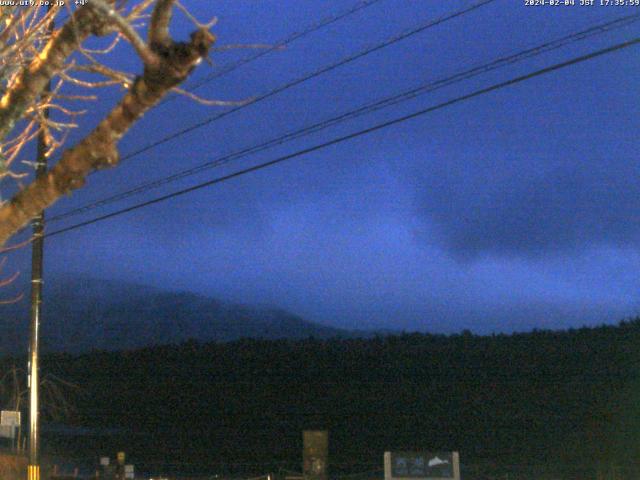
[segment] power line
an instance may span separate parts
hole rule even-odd
[[[305,82],[347,64],[429,29],[453,19],[457,18],[496,1],[497,0],[483,0],[468,7],[430,21],[418,27],[399,34],[386,40],[327,66],[321,68],[311,73],[281,85],[243,104],[173,133],[144,146],[122,157],[120,161],[122,162],[172,140],[227,116]]]
[[[632,46],[640,43],[640,37],[633,39],[584,55],[505,81],[493,85],[433,106],[373,126],[347,135],[338,137],[326,142],[312,146],[278,158],[223,176],[147,201],[58,230],[45,235],[45,237],[51,237],[139,209],[173,198],[259,170],[338,144],[409,120],[482,95],[564,68]]]
[[[427,83],[398,94],[365,105],[332,118],[324,120],[253,146],[242,149],[206,162],[197,166],[160,179],[144,183],[128,190],[71,210],[50,218],[48,222],[54,222],[92,210],[145,192],[201,172],[265,150],[273,146],[282,144],[311,134],[343,122],[399,103],[436,90],[512,64],[559,48],[578,41],[625,26],[640,20],[640,13],[618,18],[562,37],[525,50],[501,57],[485,64],[479,65],[447,77]]]
[[[329,25],[377,3],[382,0],[366,0],[358,3],[348,10],[342,13],[326,17],[299,32],[294,32],[282,40],[277,42],[272,46],[266,49],[260,51],[248,57],[239,60],[224,67],[220,70],[207,76],[199,82],[189,87],[188,90],[192,91],[213,80],[221,77],[276,50],[280,49],[301,38],[317,31]]]
[[[222,67],[223,68],[207,76],[198,82],[186,88],[190,92],[215,79],[219,78],[232,72],[243,66],[252,62],[272,52],[283,48],[297,40],[317,31],[323,28],[380,2],[382,0],[364,0],[357,3],[352,7],[340,13],[325,17],[321,19],[317,22],[309,25],[301,31],[292,33],[283,39],[278,41],[273,45],[261,50],[254,54]],[[161,103],[166,103],[177,98],[177,96],[165,98]],[[60,20],[63,22],[70,17],[68,14]]]
[[[273,51],[281,48],[303,37],[319,30],[346,17],[371,6],[382,0],[363,0],[348,10],[340,14],[327,17],[314,24],[312,24],[300,32],[295,32],[271,47],[261,51],[252,56],[240,60],[231,64],[219,71],[206,77],[198,83],[186,89],[192,91],[209,82],[214,79],[221,77]],[[294,86],[294,84],[280,86],[278,91],[272,91],[265,94],[237,107],[215,117],[211,118],[207,121],[184,131],[177,132],[165,139],[161,139],[153,144],[133,152],[121,158],[121,162],[155,147],[156,146],[178,137],[218,119],[252,104],[262,100]],[[295,85],[321,74],[325,72],[313,73],[309,78],[299,80]],[[178,97],[169,97],[164,99],[161,103],[166,103]],[[69,15],[61,20],[69,19]],[[339,65],[332,68],[337,68]]]

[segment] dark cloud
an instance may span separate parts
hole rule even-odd
[[[420,212],[435,224],[436,232],[449,248],[458,255],[473,256],[485,253],[496,254],[540,254],[581,250],[597,245],[626,247],[640,240],[640,200],[639,167],[629,162],[604,158],[584,164],[562,165],[542,173],[535,172],[535,158],[530,162],[519,162],[519,167],[506,175],[497,175],[485,164],[485,172],[462,172],[444,166],[429,177],[420,196]]]

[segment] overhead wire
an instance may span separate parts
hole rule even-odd
[[[415,28],[405,31],[371,47],[365,49],[333,63],[318,69],[311,73],[293,80],[271,90],[249,102],[213,116],[205,120],[182,129],[126,154],[120,159],[121,163],[138,155],[214,122],[242,109],[316,77],[340,67],[381,49],[387,47],[416,34],[473,11],[485,5],[495,2],[497,0],[482,0],[462,9],[439,17]],[[56,216],[48,221],[58,221],[62,216]],[[91,175],[96,172],[92,170]]]
[[[307,148],[222,176],[138,204],[85,221],[45,234],[44,237],[51,237],[74,230],[158,203],[220,183],[294,159],[358,137],[378,131],[462,102],[534,78],[611,53],[636,45],[640,42],[640,36],[632,39],[583,55],[504,81],[492,85],[432,106],[372,126]]]
[[[191,91],[196,90],[203,85],[228,74],[274,51],[279,50],[296,41],[321,29],[380,2],[381,0],[362,0],[343,12],[327,16],[299,31],[293,32],[286,37],[265,48],[261,49],[254,54],[240,59],[227,65],[222,66],[222,68],[191,85],[186,86],[184,90]],[[179,97],[173,96],[164,99],[161,103],[163,104]],[[70,17],[68,14],[60,20],[63,22]]]
[[[363,0],[344,12],[331,16],[326,17],[298,32],[294,32],[284,39],[269,48],[260,51],[253,55],[235,62],[208,76],[195,85],[186,88],[187,91],[192,91],[213,80],[229,73],[272,52],[290,44],[299,39],[373,5],[382,0]],[[254,98],[251,102],[245,103],[218,116],[221,118],[231,113],[263,99],[279,93],[279,92],[268,92],[261,98]],[[166,140],[158,143],[125,156],[119,161],[124,161],[165,142]],[[192,130],[188,130],[183,132],[177,132],[171,135],[171,140],[187,133]],[[178,97],[167,97],[160,103],[162,104]],[[285,85],[281,91],[291,87]],[[69,14],[63,20],[69,17]]]
[[[121,158],[120,163],[161,145],[227,116],[310,80],[387,47],[434,27],[464,15],[496,1],[497,0],[482,0],[469,6],[444,15],[420,25],[360,51],[326,66],[320,68],[308,74],[285,83],[240,105],[213,116],[161,138],[127,154]]]
[[[272,52],[280,49],[303,37],[315,32],[355,13],[371,6],[382,0],[365,0],[359,2],[349,9],[341,13],[326,17],[313,24],[308,26],[299,32],[294,32],[285,38],[277,42],[268,48],[259,51],[254,54],[222,67],[221,69],[207,76],[203,79],[196,83],[187,87],[187,90],[192,91],[207,83],[230,73],[245,65],[254,61]]]
[[[348,120],[386,108],[436,90],[515,63],[606,32],[629,25],[640,20],[640,13],[617,18],[530,48],[500,57],[487,63],[482,64],[389,97],[378,100],[336,116],[271,139],[265,142],[230,153],[196,166],[156,180],[146,182],[133,188],[51,217],[48,222],[55,222],[99,208],[174,182],[187,177],[267,149],[317,132]]]

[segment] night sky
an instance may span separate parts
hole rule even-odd
[[[640,47],[634,46],[453,105],[420,117],[265,169],[48,239],[46,245],[46,282],[77,274],[195,292],[237,302],[275,305],[322,324],[352,328],[388,328],[448,333],[468,329],[480,333],[575,327],[616,322],[640,312],[640,193],[638,76],[640,72]],[[640,7],[528,7],[523,0],[497,0],[245,108],[125,161],[118,168],[93,174],[85,187],[47,211],[49,217],[259,143],[372,102],[625,15],[640,14]],[[363,9],[203,85],[195,91],[206,98],[240,100],[258,96],[390,38],[478,1],[380,0]],[[320,143],[638,36],[640,21],[377,111],[119,202],[48,225],[49,232]],[[184,1],[201,20],[217,15],[218,46],[242,43],[272,44],[357,4],[350,1],[236,0],[232,2]],[[123,156],[171,133],[230,109],[200,105],[186,98],[176,98],[151,111],[120,143]],[[257,50],[214,51],[214,65],[201,64],[186,85],[192,85]],[[120,94],[109,91],[72,138],[87,132]],[[14,254],[6,269],[21,269],[24,285],[29,273],[29,251]],[[135,70],[140,67],[125,47],[115,60]],[[191,27],[177,13],[173,32],[184,37]]]

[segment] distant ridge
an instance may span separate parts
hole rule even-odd
[[[243,338],[280,339],[324,338],[360,336],[359,334],[345,330],[319,325],[279,308],[250,306],[225,302],[217,299],[186,292],[168,291],[141,285],[80,277],[47,283],[43,307],[42,340],[43,351],[78,353],[96,349],[105,350],[126,350],[155,345],[180,343],[190,339],[225,342]],[[17,305],[0,306],[0,353],[12,354],[25,352],[28,338],[28,303],[26,299]]]

